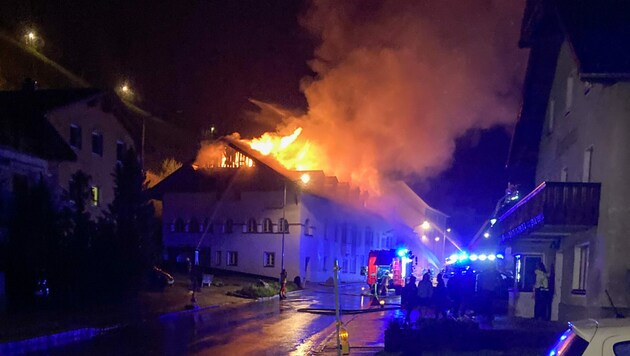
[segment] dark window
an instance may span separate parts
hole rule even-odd
[[[279,218],[278,231],[279,232],[289,233],[289,225],[287,220],[282,218],[280,220]]]
[[[263,232],[268,233],[272,232],[273,229],[272,226],[273,225],[271,219],[267,218],[266,217],[263,221]]]
[[[227,219],[224,226],[224,233],[225,233],[229,234],[233,232],[233,220],[231,219]]]
[[[103,136],[102,134],[97,132],[93,132],[92,135],[92,152],[100,156],[103,156]]]
[[[175,232],[184,232],[185,227],[185,223],[184,223],[183,219],[179,218],[177,218],[175,222]]]
[[[116,157],[117,161],[121,162],[125,159],[124,158],[126,151],[126,147],[125,143],[121,141],[117,141],[116,152]]]
[[[257,228],[257,223],[255,219],[254,218],[250,218],[248,221],[248,223],[247,232],[254,233],[258,231]]]
[[[203,231],[209,233],[213,233],[214,231],[214,225],[212,221],[208,219],[207,218],[204,222],[203,227],[202,226]]]
[[[198,233],[199,231],[199,224],[196,218],[192,217],[194,218],[191,218],[188,224],[188,232],[194,233]]]
[[[234,251],[228,251],[227,254],[226,264],[229,266],[237,266],[238,264],[238,252]]]
[[[273,252],[264,252],[264,263],[263,261],[264,267],[274,267],[275,265],[275,253]]]
[[[70,145],[75,148],[80,149],[82,148],[82,138],[81,127],[77,125],[71,124],[70,127]]]
[[[617,356],[630,356],[630,341],[626,341],[624,342],[616,343],[613,347],[614,354]]]
[[[515,270],[516,282],[519,290],[527,292],[532,292],[535,282],[535,271],[538,265],[542,260],[542,256],[536,255],[515,255]]]
[[[220,266],[221,264],[222,255],[221,251],[215,251],[215,255],[214,264],[216,266]]]

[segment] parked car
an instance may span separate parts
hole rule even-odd
[[[630,319],[620,318],[618,319],[602,319],[598,320],[590,319],[573,322],[569,323],[569,329],[563,333],[548,354],[550,356],[575,356],[579,355],[590,356],[630,356]]]
[[[163,287],[169,285],[173,285],[175,280],[173,276],[165,271],[156,266],[154,266],[152,270],[152,275],[151,273],[152,281],[156,286],[158,286]]]

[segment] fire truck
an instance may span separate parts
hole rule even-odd
[[[367,277],[367,282],[372,292],[375,292],[382,284],[386,277],[389,277],[389,282],[386,289],[394,289],[399,295],[405,283],[405,278],[413,272],[413,254],[407,249],[402,248],[397,250],[393,249],[385,250],[374,250],[370,251],[368,256]]]

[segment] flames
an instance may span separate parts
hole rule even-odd
[[[309,140],[299,136],[303,133],[302,127],[298,127],[291,133],[287,135],[283,135],[280,133],[264,133],[261,137],[250,140],[241,139],[242,142],[248,145],[255,150],[266,156],[271,156],[286,168],[290,170],[298,170],[298,171],[322,169],[321,162],[317,157],[317,151]]]

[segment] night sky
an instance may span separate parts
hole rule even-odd
[[[307,111],[308,102],[300,88],[304,78],[322,76],[308,65],[321,41],[312,31],[305,29],[303,21],[311,8],[311,1],[302,0],[195,1],[75,1],[5,0],[0,3],[0,28],[6,35],[18,38],[31,27],[44,39],[41,52],[97,87],[112,88],[127,80],[138,94],[140,106],[176,125],[196,134],[214,124],[221,135],[237,131],[245,138],[275,129],[272,123],[254,119],[249,113],[257,109],[248,99],[254,99],[277,104],[293,110]],[[506,185],[504,167],[509,146],[512,125],[518,112],[513,105],[513,114],[493,129],[491,124],[469,130],[457,139],[451,168],[437,174],[409,175],[408,183],[430,204],[451,216],[451,224],[464,240],[468,239],[493,210]],[[369,11],[381,5],[376,1],[365,1],[365,13],[359,14],[362,21],[370,21]],[[520,78],[497,78],[515,83],[509,88],[520,88]],[[0,80],[5,72],[24,68],[7,68],[7,64],[0,63]],[[515,2],[513,14],[522,14],[523,4]],[[68,83],[40,83],[41,87],[64,86]],[[1,82],[6,90],[14,88],[20,83]],[[508,38],[507,43],[517,49],[517,38]],[[521,68],[527,55],[518,53]],[[479,6],[492,6],[492,1],[483,0]],[[518,27],[521,18],[514,15],[513,23]],[[519,97],[518,90],[512,90],[511,97]],[[0,50],[7,45],[0,41]]]

